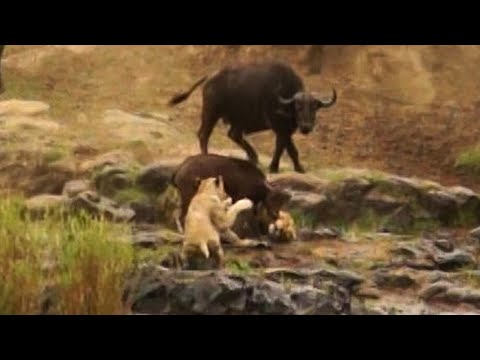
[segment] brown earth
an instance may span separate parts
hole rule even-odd
[[[195,79],[225,64],[241,59],[245,61],[268,58],[286,59],[303,75],[308,86],[328,96],[330,87],[338,88],[339,100],[337,106],[319,115],[320,123],[315,132],[308,137],[298,136],[298,143],[302,156],[309,167],[365,167],[398,173],[398,175],[427,177],[448,185],[460,183],[472,187],[477,187],[475,182],[457,174],[452,165],[459,152],[477,142],[480,128],[476,123],[480,74],[474,72],[480,58],[480,46],[323,46],[321,54],[309,53],[308,46],[245,46],[229,49],[222,46],[52,46],[7,46],[5,53],[4,76],[8,89],[1,99],[18,98],[44,101],[52,106],[52,114],[62,117],[66,123],[82,114],[92,119],[108,108],[120,108],[128,112],[151,111],[167,112],[193,132],[198,128],[201,102],[200,92],[195,93],[190,101],[171,111],[165,104],[169,96],[189,86]],[[267,154],[272,153],[273,137],[269,132],[252,136],[252,141],[259,150]],[[220,127],[215,132],[213,144],[232,146],[225,137],[226,131]],[[309,70],[322,62],[321,74],[309,74]]]

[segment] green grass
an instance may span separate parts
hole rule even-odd
[[[455,167],[464,171],[468,174],[476,178],[480,178],[480,145],[477,145],[474,147],[466,150],[459,155],[455,163]]]
[[[41,221],[34,221],[23,215],[24,202],[21,198],[0,199],[0,275],[2,279],[0,283],[0,314],[35,314],[40,312],[40,296],[47,286],[54,289],[55,299],[51,312],[57,314],[125,314],[128,310],[127,305],[122,301],[124,278],[135,263],[135,255],[133,249],[126,239],[130,230],[125,224],[111,224],[101,219],[95,220],[84,214],[65,216],[51,215]]]
[[[119,203],[122,204],[133,202],[138,202],[142,203],[149,202],[151,201],[150,197],[144,192],[140,189],[134,186],[133,187],[125,189],[120,190],[114,195],[113,199]]]
[[[241,260],[230,260],[226,262],[226,268],[231,272],[235,274],[243,275],[247,275],[252,273],[254,271],[248,262]]]
[[[43,155],[43,161],[48,164],[50,164],[62,159],[66,158],[71,155],[71,151],[66,146],[62,146],[58,145],[56,146],[51,148],[46,151]]]
[[[294,220],[295,226],[299,229],[306,229],[313,230],[318,224],[318,220],[315,215],[308,213],[304,213],[300,211],[296,211],[294,210],[290,212],[290,214]]]

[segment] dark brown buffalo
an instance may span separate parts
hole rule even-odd
[[[200,180],[212,177],[222,176],[226,193],[231,197],[234,202],[246,198],[250,199],[254,204],[256,209],[259,205],[263,205],[269,216],[274,219],[283,205],[290,199],[289,195],[283,191],[275,188],[268,183],[264,173],[249,161],[212,154],[203,155],[204,154],[188,157],[177,169],[172,178],[172,183],[179,191],[182,205],[180,219],[182,226],[184,225],[184,221],[191,201],[197,191]]]
[[[195,83],[189,91],[175,96],[170,101],[170,105],[176,105],[186,100],[200,85],[205,84],[203,88],[203,106],[201,118],[201,125],[198,134],[202,154],[208,154],[208,142],[214,128],[221,117],[225,123],[230,125],[228,136],[246,152],[250,161],[258,164],[258,155],[251,145],[245,140],[244,136],[250,134],[271,129],[276,135],[276,147],[270,167],[270,172],[278,172],[280,159],[286,149],[297,172],[306,172],[299,160],[298,151],[291,137],[298,128],[303,135],[311,133],[315,125],[317,111],[321,108],[327,108],[336,103],[337,95],[334,88],[332,100],[322,101],[313,93],[306,92],[302,80],[289,65],[279,62],[257,63],[224,68],[210,76],[206,76]]]
[[[1,65],[2,57],[5,46],[6,45],[0,45],[0,94],[4,92],[4,87],[2,79],[2,74]]]

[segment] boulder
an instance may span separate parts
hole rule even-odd
[[[434,260],[440,270],[447,271],[453,271],[461,269],[467,267],[472,267],[476,266],[476,260],[474,256],[466,251],[458,249],[449,253],[439,252],[434,255]]]
[[[159,194],[163,192],[167,187],[170,183],[173,175],[175,171],[181,162],[181,160],[166,160],[164,161],[157,162],[141,169],[137,177],[136,182],[142,190],[152,193]]]
[[[28,214],[34,219],[43,218],[47,214],[56,211],[66,209],[68,205],[68,197],[62,196],[45,194],[43,195],[39,195],[28,199],[25,203],[25,209]]]
[[[171,271],[158,267],[144,267],[127,285],[124,298],[131,306],[133,312],[147,314],[208,315],[333,315],[350,313],[350,295],[348,291],[334,284],[326,282],[316,284],[316,286],[300,285],[285,286],[280,283],[253,276],[232,275],[224,272],[184,271]]]
[[[129,222],[135,217],[135,213],[132,209],[125,207],[121,207],[115,202],[107,198],[101,196],[93,191],[87,191],[79,194],[72,199],[71,200],[71,208],[77,211],[85,211],[94,216],[101,216],[108,220],[123,222]]]
[[[67,182],[64,186],[64,187],[61,195],[71,198],[81,193],[89,190],[91,185],[89,181],[85,180],[74,180]]]

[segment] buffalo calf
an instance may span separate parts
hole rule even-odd
[[[290,199],[290,195],[282,190],[276,188],[268,183],[264,173],[249,161],[212,154],[205,155],[201,154],[189,157],[179,166],[172,178],[172,182],[179,192],[181,199],[181,211],[180,220],[183,227],[185,218],[190,203],[197,191],[199,183],[202,180],[213,177],[217,178],[221,176],[223,179],[225,192],[232,198],[233,202],[246,198],[250,199],[254,203],[255,209],[262,205],[272,221],[277,218],[278,213],[285,203]]]

